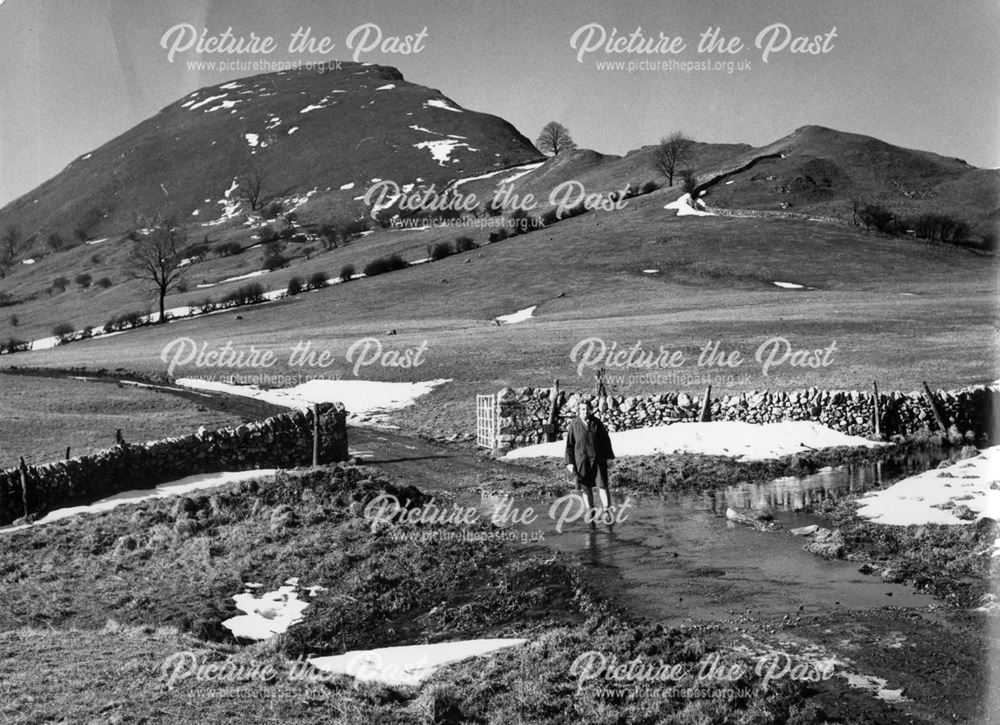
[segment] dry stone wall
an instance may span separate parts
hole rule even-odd
[[[764,423],[801,420],[814,421],[847,434],[874,438],[874,393],[869,391],[825,390],[810,389],[784,392],[762,391],[713,397],[710,406],[712,420]],[[556,434],[562,436],[581,399],[595,402],[599,416],[611,432],[698,420],[703,399],[684,392],[628,396],[612,395],[599,399],[592,393],[579,392],[560,392]],[[503,449],[544,442],[551,403],[552,388],[505,388],[497,394],[498,433],[497,447]],[[979,387],[935,393],[946,423],[971,441],[995,436],[994,412],[1000,410],[1000,388]],[[884,436],[913,434],[921,429],[936,429],[935,414],[921,392],[884,392],[880,394],[881,428]]]
[[[90,503],[122,491],[154,487],[158,484],[196,474],[260,468],[286,468],[311,464],[313,453],[313,413],[311,409],[302,409],[230,428],[139,444],[127,444],[94,454],[27,468],[27,509],[33,517],[57,508]],[[348,459],[346,415],[343,404],[320,405],[321,463]],[[24,516],[25,511],[20,472],[17,468],[0,471],[0,525],[6,525]]]

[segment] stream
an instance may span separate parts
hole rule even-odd
[[[856,563],[842,560],[826,560],[802,549],[808,538],[791,534],[790,529],[812,525],[833,527],[827,519],[801,510],[820,501],[862,491],[935,466],[942,456],[921,453],[898,460],[823,469],[812,475],[784,477],[766,483],[730,485],[713,490],[635,497],[626,518],[611,531],[599,523],[594,532],[581,520],[568,523],[560,534],[548,512],[553,500],[514,498],[515,510],[532,509],[540,514],[532,524],[516,524],[546,546],[574,557],[592,571],[599,589],[605,579],[610,592],[621,598],[620,584],[626,584],[628,604],[636,613],[663,624],[696,621],[709,622],[744,612],[763,617],[806,614],[840,608],[863,610],[885,606],[922,608],[935,602],[931,596],[916,592],[909,585],[882,583],[878,577],[860,574]],[[726,510],[769,510],[777,527],[765,532],[726,519]],[[493,514],[504,498],[483,496],[476,500],[469,497],[463,505],[477,505],[485,519]],[[602,576],[596,571],[604,568],[615,576]]]

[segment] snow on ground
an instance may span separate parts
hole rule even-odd
[[[502,315],[495,318],[500,324],[513,324],[525,321],[533,317],[534,310],[537,309],[537,305],[535,305],[506,315]]]
[[[244,136],[248,145],[251,147],[257,147],[259,140],[259,135],[255,133],[245,133]]]
[[[223,621],[222,625],[231,631],[235,637],[256,640],[265,640],[284,632],[292,625],[302,620],[303,611],[310,605],[300,600],[296,591],[298,579],[290,579],[275,591],[262,593],[258,598],[250,590],[233,596],[236,608],[244,613]],[[245,588],[252,590],[261,587],[248,584]]]
[[[441,99],[432,99],[425,102],[422,107],[426,108],[433,107],[458,113],[462,113],[462,110],[449,105],[448,101]]]
[[[26,259],[22,261],[23,266],[24,265],[32,265],[36,263],[36,259]]]
[[[420,397],[431,392],[435,387],[451,381],[447,379],[413,382],[388,382],[353,379],[315,379],[291,388],[262,389],[251,385],[239,385],[193,378],[176,380],[177,385],[198,390],[219,391],[260,400],[289,408],[300,408],[309,406],[314,403],[339,402],[343,403],[353,423],[365,423],[380,424],[372,415],[400,409],[411,405]]]
[[[310,198],[318,192],[318,187],[314,187],[314,188],[302,195],[290,197],[284,200],[286,210],[286,214],[291,211],[298,211],[304,204],[308,202]]]
[[[340,190],[349,190],[354,188],[355,184],[354,182],[351,182],[344,184],[339,187]]]
[[[1000,518],[1000,445],[983,450],[979,456],[958,462],[944,469],[932,469],[902,480],[885,489],[868,493],[860,499],[857,514],[880,524],[901,525],[936,523],[941,524],[968,524],[987,516],[994,519]],[[966,519],[957,517],[954,510],[960,506],[966,506],[974,515]]]
[[[409,128],[415,130],[422,132],[427,133],[434,135],[443,136],[444,134],[427,129],[418,125],[410,125]]]
[[[212,101],[226,99],[228,95],[227,92],[219,95],[213,96],[209,96],[202,100],[197,102],[192,105],[188,106],[188,110],[195,110],[212,102]]]
[[[259,469],[246,471],[200,474],[161,484],[151,489],[135,489],[119,493],[88,505],[69,507],[54,510],[32,524],[0,529],[0,534],[46,524],[63,519],[83,514],[93,514],[105,512],[125,504],[132,504],[148,500],[188,494],[197,491],[214,488],[234,482],[272,476],[276,473],[276,469]]]
[[[692,205],[690,194],[684,193],[679,199],[664,206],[665,210],[676,210],[676,216],[714,216],[714,214]],[[697,200],[695,205],[703,205],[701,201]]]
[[[442,666],[475,657],[483,656],[505,648],[523,644],[528,640],[508,638],[504,639],[482,639],[351,651],[340,655],[310,658],[309,663],[323,672],[349,675],[360,681],[376,681],[391,686],[417,686]]]
[[[610,433],[614,452],[619,457],[681,452],[736,457],[752,460],[772,459],[812,449],[840,446],[875,447],[883,444],[844,434],[811,421],[791,421],[759,425],[725,420],[704,423],[686,422]],[[505,456],[507,460],[537,457],[562,457],[565,451],[565,442],[558,441],[514,449]]]
[[[437,140],[420,142],[412,146],[419,149],[426,148],[430,151],[434,159],[442,166],[447,162],[451,160],[449,155],[458,147],[468,147],[468,144],[462,143],[455,139],[447,138]]]
[[[492,177],[510,170],[508,169],[501,169],[498,170],[475,176],[457,179],[451,182],[445,189],[447,191],[452,191],[463,184]],[[411,128],[417,128],[412,126],[411,126]]]
[[[88,241],[85,243],[88,245],[95,245],[100,244],[106,242],[110,238],[102,238],[100,239]]]
[[[332,100],[329,96],[322,98],[317,104],[311,104],[300,110],[300,114],[305,114],[317,110],[321,110],[327,108],[329,104],[334,104],[337,102]]]
[[[391,90],[396,88],[395,84],[390,83],[379,87],[375,89],[376,91]]]
[[[656,269],[643,269],[642,272],[646,274],[654,274],[659,273],[660,270]]]
[[[289,128],[288,135],[292,135],[293,134],[300,128],[296,126]]]
[[[511,183],[527,174],[533,170],[541,166],[544,162],[538,162],[536,163],[530,164],[519,167],[515,167],[518,171],[512,176],[502,179],[497,184],[501,186],[505,184]]]
[[[779,281],[774,281],[773,284],[779,287],[787,289],[805,289],[804,285],[801,285],[794,283]]]
[[[904,702],[909,700],[902,695],[903,688],[895,689],[888,689],[886,680],[877,676],[852,673],[841,673],[849,686],[856,689],[860,689],[872,692],[877,699],[889,702]]]
[[[222,207],[222,212],[220,217],[215,220],[203,223],[202,226],[213,226],[221,224],[235,217],[239,214],[240,204],[240,199],[234,196],[235,192],[239,189],[239,182],[238,178],[234,178],[229,188],[224,192],[223,197],[216,202]]]
[[[244,280],[260,276],[266,274],[268,270],[259,270],[257,271],[251,272],[243,275],[226,278],[219,283],[224,283]]]

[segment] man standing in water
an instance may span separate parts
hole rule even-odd
[[[610,528],[614,520],[612,510],[613,505],[608,480],[608,462],[615,458],[607,429],[601,421],[593,416],[589,402],[585,401],[578,405],[578,416],[573,419],[568,428],[564,461],[568,472],[575,475],[578,489],[582,490],[589,512],[595,512],[593,489],[596,482],[601,495],[604,519]],[[591,528],[595,527],[592,519]]]

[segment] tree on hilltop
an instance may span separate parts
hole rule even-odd
[[[667,136],[662,138],[652,153],[651,165],[653,169],[667,178],[669,186],[673,186],[675,174],[679,166],[689,159],[693,149],[693,141],[682,132],[676,131]]]
[[[577,148],[576,144],[571,137],[567,128],[558,122],[550,121],[543,128],[536,142],[536,146],[544,153],[548,153],[552,155],[557,155],[563,151]]]

